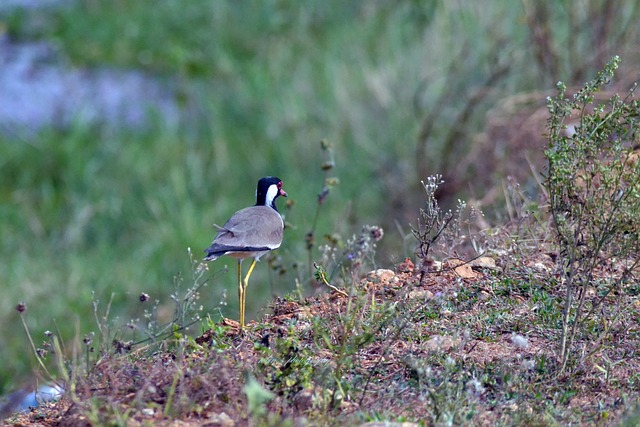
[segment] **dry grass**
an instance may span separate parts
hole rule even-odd
[[[408,260],[396,267],[396,271],[376,270],[358,283],[349,299],[333,293],[297,301],[280,299],[273,302],[273,314],[251,324],[243,335],[232,320],[217,326],[194,340],[179,339],[174,348],[151,353],[140,350],[124,355],[110,355],[100,362],[61,400],[7,420],[12,425],[283,425],[355,425],[372,420],[409,420],[429,425],[458,424],[477,425],[616,425],[638,403],[640,394],[640,330],[637,319],[640,314],[637,289],[628,289],[623,299],[628,310],[612,328],[614,332],[590,359],[577,357],[570,373],[560,373],[558,364],[559,308],[562,298],[553,277],[553,258],[534,252],[530,257],[511,262],[508,271],[476,271],[475,277],[467,280],[451,270],[425,272]],[[263,411],[249,413],[253,393],[244,388],[246,372],[253,374],[262,388],[274,393]],[[580,337],[584,352],[588,353],[601,325],[591,325]],[[602,266],[603,273],[612,266]]]

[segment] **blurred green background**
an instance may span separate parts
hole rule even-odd
[[[160,301],[160,310],[171,311],[175,276],[184,276],[184,286],[190,286],[191,268],[187,247],[198,259],[214,237],[213,223],[222,224],[235,210],[254,203],[255,182],[263,175],[279,175],[290,198],[278,202],[290,225],[278,255],[283,274],[271,272],[264,261],[254,272],[248,294],[248,318],[264,313],[272,295],[283,295],[308,279],[305,235],[310,228],[324,180],[322,138],[333,144],[334,176],[341,180],[324,203],[315,235],[319,244],[325,234],[339,233],[346,239],[366,224],[382,225],[386,231],[376,261],[387,268],[414,252],[408,233],[423,201],[419,182],[429,174],[442,173],[450,185],[442,201],[468,197],[482,198],[505,178],[483,155],[505,162],[486,133],[488,122],[512,115],[509,101],[519,94],[532,94],[534,109],[544,106],[544,98],[558,80],[580,85],[614,54],[622,56],[627,75],[638,75],[639,15],[636,0],[543,2],[406,0],[344,1],[85,0],[47,8],[2,10],[0,21],[4,36],[15,43],[42,40],[52,44],[71,69],[137,69],[169,86],[182,113],[175,123],[156,115],[140,128],[81,123],[37,129],[28,138],[0,133],[0,280],[4,297],[0,299],[0,394],[19,385],[35,364],[15,307],[21,300],[27,304],[26,319],[37,345],[44,340],[43,331],[59,329],[65,340],[97,330],[92,302],[99,300],[101,313],[112,295],[111,323],[121,326],[139,313],[138,295],[143,291]],[[205,313],[238,318],[234,260],[221,259],[210,265],[210,280],[199,297]],[[490,221],[503,220],[498,208]]]

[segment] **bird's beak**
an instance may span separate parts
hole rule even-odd
[[[280,189],[280,195],[286,197],[287,197],[287,193],[282,189]]]

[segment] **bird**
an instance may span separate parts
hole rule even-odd
[[[260,179],[257,184],[256,197],[256,205],[236,211],[222,227],[213,224],[219,231],[211,244],[205,251],[204,262],[213,261],[222,256],[229,256],[237,259],[238,276],[239,318],[240,329],[244,329],[245,309],[245,294],[249,279],[259,258],[267,253],[280,247],[283,239],[284,223],[275,202],[279,196],[287,197],[287,193],[282,188],[283,184],[281,179],[273,176],[268,176]],[[246,275],[242,280],[242,261],[247,258],[254,258]]]

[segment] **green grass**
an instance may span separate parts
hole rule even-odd
[[[325,138],[334,144],[338,185],[326,199],[316,236],[339,232],[347,239],[364,224],[380,224],[386,229],[379,260],[385,266],[410,254],[395,227],[395,221],[405,228],[407,211],[415,218],[422,199],[416,162],[417,135],[424,115],[440,110],[430,141],[429,159],[437,169],[451,129],[461,125],[464,139],[482,129],[485,108],[508,93],[539,88],[536,72],[530,65],[531,53],[521,5],[497,3],[468,9],[437,1],[388,3],[300,2],[121,1],[95,0],[33,13],[19,12],[0,18],[10,36],[18,40],[44,39],[53,42],[75,67],[139,68],[159,78],[174,80],[178,101],[189,118],[172,129],[157,120],[144,130],[75,126],[60,130],[43,130],[30,142],[0,135],[0,238],[2,298],[0,302],[0,360],[0,392],[16,386],[32,365],[14,307],[20,300],[28,303],[27,319],[37,341],[44,340],[42,332],[59,327],[64,338],[74,337],[76,320],[81,335],[96,329],[91,301],[107,302],[113,293],[114,322],[126,323],[138,307],[137,295],[145,291],[170,311],[175,274],[189,275],[188,246],[197,258],[213,237],[212,223],[223,223],[235,209],[252,204],[256,180],[267,173],[282,177],[294,206],[281,209],[290,225],[279,253],[288,275],[269,273],[264,261],[253,276],[247,304],[250,315],[263,310],[270,296],[294,289],[294,276],[306,279],[305,233],[309,230],[323,178],[319,140]],[[233,260],[220,260],[209,267],[215,272],[229,264],[230,273],[216,275],[201,292],[201,304],[214,315],[237,316]],[[470,92],[482,86],[495,63],[512,61],[509,75],[495,86],[469,121],[458,123]],[[444,92],[447,102],[434,104]]]

